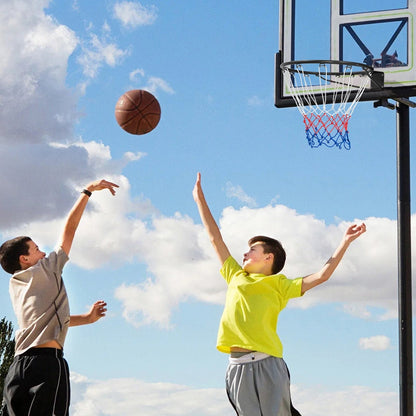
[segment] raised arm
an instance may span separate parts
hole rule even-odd
[[[203,224],[209,236],[211,242],[218,256],[222,265],[226,259],[230,256],[230,252],[224,242],[218,226],[213,217],[206,201],[202,190],[201,181],[201,175],[202,174],[198,173],[196,182],[193,191],[193,197],[197,205],[200,216]]]
[[[315,273],[309,275],[304,277],[302,281],[302,294],[314,287],[328,280],[331,276],[340,262],[349,246],[352,241],[353,241],[366,231],[366,227],[364,223],[360,225],[351,225],[346,231],[340,244],[331,257],[319,272]]]
[[[60,245],[67,255],[69,254],[75,234],[89,198],[87,194],[88,192],[92,193],[99,190],[108,189],[112,195],[115,195],[115,189],[119,186],[109,181],[103,180],[96,180],[98,181],[91,182],[83,191],[71,210],[68,216],[61,236]]]

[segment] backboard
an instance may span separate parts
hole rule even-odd
[[[361,101],[377,101],[384,98],[399,98],[416,96],[416,29],[415,25],[416,9],[416,0],[280,0],[280,26],[279,51],[276,55],[275,82],[275,106],[280,107],[289,107],[297,105],[292,96],[293,92],[286,88],[285,76],[290,78],[290,74],[281,70],[280,66],[284,61],[327,60],[357,62],[373,67],[376,71],[384,73],[384,85],[382,89],[371,83],[361,97]]]

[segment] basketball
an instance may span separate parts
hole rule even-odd
[[[158,101],[152,94],[144,90],[131,90],[124,93],[118,100],[115,107],[115,118],[120,127],[131,134],[140,135],[148,133],[154,129],[160,121],[161,113],[161,109]]]

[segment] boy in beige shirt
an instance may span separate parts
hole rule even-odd
[[[68,257],[78,225],[92,192],[107,189],[114,195],[117,185],[105,180],[99,180],[89,184],[83,191],[68,215],[59,244],[47,257],[29,237],[17,237],[4,243],[0,248],[0,263],[4,270],[12,275],[9,287],[11,299],[19,326],[15,338],[15,357],[5,381],[3,395],[4,402],[3,415],[18,416],[67,416],[70,400],[69,368],[63,356],[63,349],[68,327],[93,323],[105,315],[107,303],[98,300],[85,315],[70,315],[68,299],[61,274]]]

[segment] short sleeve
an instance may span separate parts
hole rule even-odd
[[[303,279],[301,277],[293,279],[289,279],[284,276],[285,275],[280,275],[279,283],[279,287],[282,295],[285,299],[289,299],[298,297],[302,296],[301,290],[302,288],[302,283]]]
[[[68,255],[66,253],[62,248],[63,247],[56,247],[55,250],[49,253],[48,257],[47,257],[41,261],[45,261],[45,265],[48,269],[53,271],[59,274],[61,274],[64,266],[69,259]]]
[[[234,275],[238,272],[242,270],[242,268],[232,256],[229,256],[225,261],[223,264],[222,269],[221,267],[220,271],[221,274],[224,278],[228,285],[229,284],[233,276]]]

